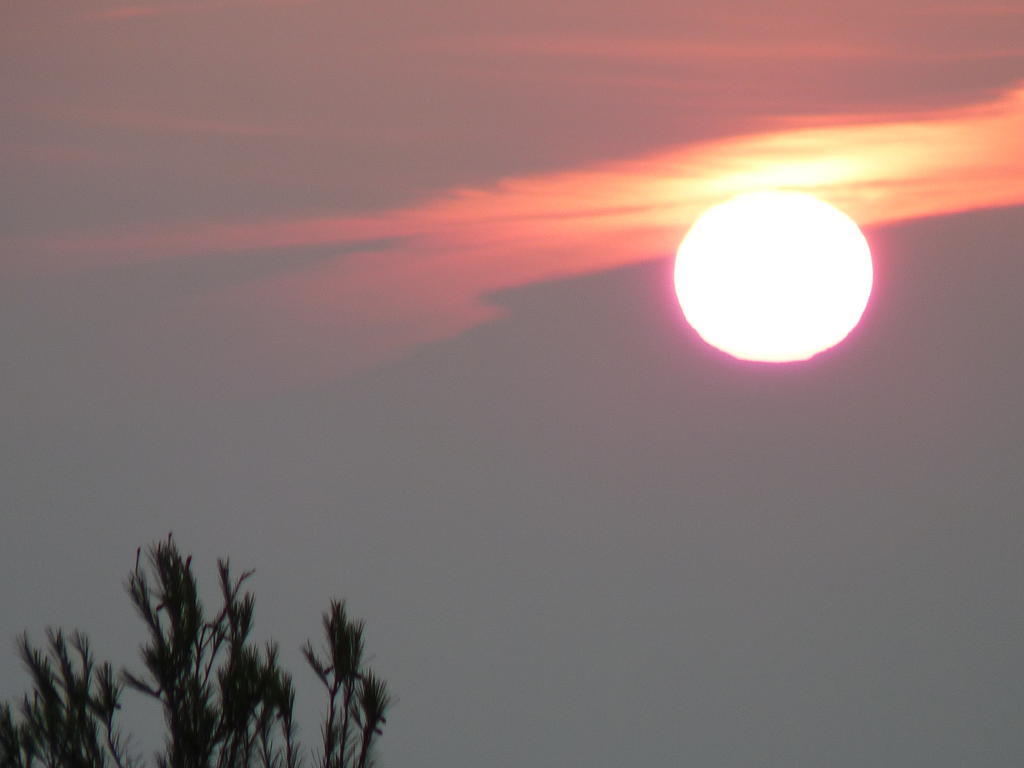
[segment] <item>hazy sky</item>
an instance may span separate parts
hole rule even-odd
[[[139,545],[173,532],[208,578],[219,554],[256,569],[257,629],[279,639],[303,689],[315,689],[297,650],[334,594],[368,620],[369,646],[399,699],[380,747],[384,766],[770,766],[1007,768],[1024,755],[1024,409],[1024,317],[1019,294],[1024,281],[1024,4],[1013,2],[642,2],[375,3],[221,0],[121,4],[4,0],[0,17],[0,409],[0,648],[0,698],[19,694],[26,682],[12,647],[16,633],[57,624],[88,630],[103,657],[132,661],[141,633],[120,585]],[[740,364],[704,346],[685,325],[671,288],[672,252],[701,209],[743,189],[771,185],[805,188],[841,206],[863,224],[875,257],[876,289],[862,323],[843,345],[802,365]],[[306,736],[316,740],[315,695],[301,696]],[[143,709],[133,721],[144,744],[159,714]]]

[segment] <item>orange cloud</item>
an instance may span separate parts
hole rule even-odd
[[[800,40],[774,42],[761,39],[738,39],[732,37],[718,41],[708,40],[706,36],[698,40],[604,37],[541,37],[475,36],[471,38],[451,38],[434,41],[435,46],[452,50],[479,53],[483,52],[514,55],[533,54],[567,57],[653,61],[667,61],[691,59],[754,60],[769,59],[794,60],[877,59],[882,52],[874,49],[838,41],[809,42]]]
[[[831,39],[819,37],[812,41],[802,38],[766,40],[762,37],[737,37],[733,35],[717,40],[704,35],[699,40],[584,36],[543,37],[485,36],[443,38],[432,41],[432,47],[477,55],[484,53],[515,56],[536,55],[575,59],[653,62],[715,61],[728,62],[769,61],[956,61],[1024,58],[1024,45],[997,47],[987,44],[979,47],[942,50],[874,44],[861,46],[838,38]],[[986,15],[1000,15],[995,10]]]
[[[499,289],[587,273],[670,255],[691,221],[707,206],[745,190],[774,187],[808,190],[842,208],[863,226],[1024,202],[1024,91],[1022,87],[989,104],[889,120],[873,116],[852,116],[839,124],[794,119],[772,132],[679,147],[641,157],[555,173],[506,179],[484,188],[455,189],[419,204],[366,216],[351,215],[209,226],[175,232],[127,235],[101,239],[52,241],[33,249],[35,259],[49,255],[51,266],[206,254],[220,252],[346,243],[377,238],[398,238],[398,244],[384,250],[352,253],[287,274],[240,285],[213,298],[219,310],[286,320],[312,332],[346,338],[331,363],[338,371],[351,370],[398,353],[411,345],[456,334],[494,314],[485,297]]]

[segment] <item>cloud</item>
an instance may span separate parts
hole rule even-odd
[[[180,6],[164,6],[160,7],[152,6],[120,6],[97,11],[88,15],[92,18],[115,20],[128,19],[155,15],[168,12]]]
[[[123,110],[75,110],[54,109],[45,111],[67,120],[149,133],[259,138],[293,135],[299,132],[295,127],[281,123],[276,125],[238,121],[197,118],[178,114]]]
[[[915,15],[924,16],[1001,17],[1006,16],[1010,17],[1024,15],[1024,7],[1017,5],[993,3],[972,3],[968,4],[934,5],[914,10]]]
[[[203,2],[156,2],[145,4],[129,4],[109,7],[87,13],[85,17],[90,19],[112,21],[123,21],[185,13],[196,13],[234,6],[292,6],[313,4],[319,0],[207,0]]]
[[[526,54],[580,58],[620,59],[647,61],[665,61],[695,59],[742,61],[766,59],[784,60],[791,59],[799,60],[872,59],[879,57],[879,51],[866,46],[856,46],[844,41],[828,41],[745,39],[729,38],[716,41],[705,36],[698,40],[583,36],[567,36],[553,37],[475,36],[471,38],[456,37],[434,40],[433,44],[440,48],[477,54],[518,55]]]
[[[1024,87],[989,103],[916,116],[854,115],[835,123],[833,118],[788,120],[771,132],[682,146],[630,159],[560,172],[504,179],[487,187],[454,189],[412,206],[370,214],[216,223],[173,230],[22,243],[22,270],[66,270],[125,261],[203,257],[209,254],[259,249],[321,246],[347,248],[359,240],[392,239],[387,247],[297,266],[293,271],[239,284],[209,297],[208,311],[242,317],[280,333],[322,337],[321,349],[335,349],[334,372],[350,372],[402,353],[414,345],[455,335],[495,315],[486,297],[500,289],[599,271],[671,255],[690,222],[706,207],[739,192],[768,187],[797,188],[813,192],[844,209],[863,226],[1024,203],[1024,157],[1018,140],[1024,133]],[[278,321],[290,325],[286,333],[275,325]]]
[[[831,39],[818,35],[812,41],[803,36],[793,39],[731,36],[716,40],[706,35],[698,39],[633,38],[590,36],[484,36],[440,38],[430,42],[432,46],[443,50],[476,55],[515,56],[529,55],[565,58],[656,63],[698,61],[721,62],[784,61],[856,61],[876,63],[880,61],[956,61],[1024,58],[1024,46],[996,47],[989,45],[943,50],[930,46],[857,45],[842,39]]]

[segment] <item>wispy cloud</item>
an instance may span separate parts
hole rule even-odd
[[[151,17],[187,13],[196,13],[234,6],[288,6],[309,5],[320,1],[318,0],[207,0],[203,2],[160,2],[125,4],[90,11],[85,14],[86,18],[111,21],[127,21]]]
[[[370,215],[347,215],[209,225],[175,230],[34,243],[24,250],[33,260],[22,268],[77,268],[125,260],[176,258],[250,249],[336,244],[339,248],[358,240],[397,238],[391,247],[302,266],[290,274],[250,282],[212,299],[239,312],[271,312],[305,328],[349,339],[338,361],[339,370],[350,370],[399,353],[411,345],[455,334],[495,314],[486,297],[499,289],[587,273],[670,255],[690,222],[706,207],[741,191],[772,186],[809,190],[843,208],[864,226],[990,207],[1024,204],[1024,87],[991,103],[915,117],[858,116],[840,124],[799,120],[772,132],[679,147],[628,160],[555,173],[506,179],[487,187],[455,189],[415,205]]]
[[[178,6],[164,6],[160,7],[152,6],[120,6],[116,7],[104,9],[87,14],[90,18],[114,20],[130,19],[140,17],[156,15],[168,12],[176,8]]]
[[[245,137],[253,138],[292,135],[298,132],[295,127],[282,123],[276,124],[258,123],[227,119],[200,117],[170,113],[111,109],[103,110],[47,110],[43,111],[66,120],[148,133]]]
[[[499,56],[522,55],[603,60],[623,60],[644,62],[723,61],[740,62],[763,61],[955,61],[1024,58],[1024,45],[999,47],[983,46],[945,50],[874,44],[855,44],[844,40],[814,39],[754,38],[732,37],[716,40],[705,37],[697,40],[682,39],[568,36],[553,37],[533,36],[476,36],[439,38],[430,42],[430,47],[475,55],[490,54]]]
[[[914,15],[923,16],[998,17],[1004,16],[1009,17],[1024,15],[1024,7],[1016,4],[1002,3],[968,3],[937,5],[915,9]]]
[[[0,165],[11,165],[28,164],[41,167],[74,169],[104,164],[108,159],[102,152],[74,144],[19,142],[0,143]]]
[[[700,40],[585,36],[475,36],[440,38],[432,41],[430,45],[449,50],[478,54],[521,55],[526,54],[546,56],[661,61],[696,59],[760,60],[817,59],[864,59],[877,57],[880,52],[870,47],[854,45],[844,41],[828,41],[745,39],[732,38],[715,40],[704,37]]]

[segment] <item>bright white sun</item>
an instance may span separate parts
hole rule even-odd
[[[841,342],[859,322],[868,301],[874,275],[868,243],[852,219],[834,207],[806,193],[771,190],[743,194],[708,209],[695,222],[678,248],[675,270],[675,287],[685,318],[707,343],[739,359],[775,363],[805,360]]]

